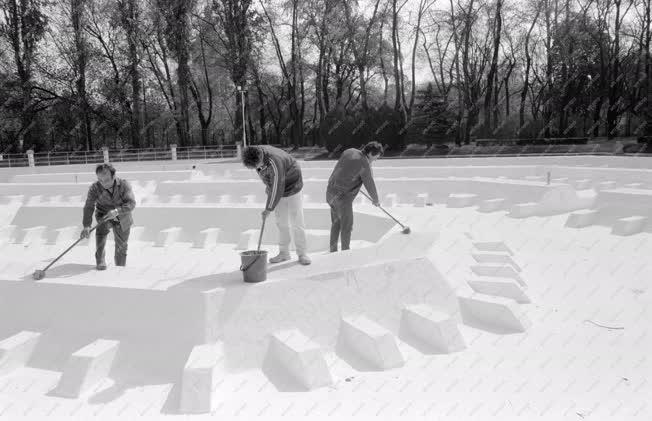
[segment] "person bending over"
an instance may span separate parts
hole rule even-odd
[[[90,234],[93,212],[98,222],[106,217],[109,221],[97,227],[96,232],[96,270],[105,270],[107,266],[105,260],[105,247],[108,234],[112,229],[115,243],[114,261],[116,266],[126,266],[126,261],[130,228],[133,224],[132,212],[137,204],[130,184],[125,180],[115,176],[116,170],[112,165],[107,163],[96,166],[96,173],[98,181],[92,184],[89,189],[83,211],[83,228],[80,236],[87,239]]]
[[[338,252],[338,240],[341,235],[341,250],[349,250],[350,242],[353,225],[353,211],[352,204],[363,183],[375,206],[379,206],[378,195],[372,173],[371,164],[383,154],[383,146],[378,142],[373,141],[366,144],[362,149],[350,148],[344,151],[335,166],[329,179],[326,194],[326,201],[330,205],[331,215],[330,252]]]
[[[266,186],[267,199],[265,209],[262,214],[264,220],[271,212],[275,213],[279,234],[279,254],[270,259],[270,263],[278,263],[290,259],[289,247],[291,239],[290,230],[291,226],[299,262],[304,265],[309,265],[311,261],[307,254],[307,245],[303,209],[302,189],[303,185],[301,168],[295,158],[281,149],[268,145],[247,146],[242,153],[242,162],[247,168],[256,169],[259,176]]]

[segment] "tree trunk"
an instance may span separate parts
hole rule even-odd
[[[131,100],[132,105],[130,118],[131,128],[131,143],[134,148],[141,148],[141,133],[143,125],[143,116],[141,98],[141,80],[139,68],[138,39],[138,27],[140,15],[137,2],[136,0],[128,0],[128,16],[126,16],[125,28],[127,33],[127,40],[129,52],[129,66],[130,70],[132,91]]]
[[[498,55],[500,47],[501,34],[502,30],[502,18],[501,14],[502,6],[502,0],[497,0],[496,7],[496,13],[494,22],[494,36],[493,55],[487,79],[487,85],[484,103],[484,119],[485,133],[489,134],[493,131],[495,123],[492,123],[492,114],[491,105],[494,86],[497,73],[498,59]]]
[[[519,127],[517,135],[519,135],[525,124],[525,104],[529,88],[529,77],[532,60],[529,47],[531,34],[540,14],[541,8],[541,3],[538,3],[536,13],[531,25],[526,35],[524,49],[525,47],[526,64],[523,87],[520,95],[519,116]]]
[[[90,119],[88,107],[86,88],[86,70],[88,54],[86,42],[83,30],[84,22],[84,16],[85,0],[72,0],[71,5],[71,20],[74,34],[75,54],[75,65],[77,73],[77,78],[75,83],[77,94],[76,104],[78,111],[78,126],[82,127],[83,133],[83,138],[86,150],[92,150],[93,146]]]

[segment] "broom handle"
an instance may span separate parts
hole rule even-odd
[[[42,271],[46,271],[55,263],[68,252],[75,246],[84,238],[81,237],[77,240],[49,264]],[[105,219],[100,222],[93,227],[89,230],[89,236],[92,231],[93,231],[99,226],[103,224],[109,220]]]
[[[405,228],[404,225],[395,218],[381,206],[379,205],[378,207],[397,223],[402,227]],[[372,200],[364,191],[360,190],[361,193],[370,200]]]
[[[263,234],[265,225],[266,217],[264,217],[263,220],[261,230],[260,232],[258,244],[257,251],[260,251],[260,248]]]

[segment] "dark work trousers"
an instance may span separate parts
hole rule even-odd
[[[125,266],[128,246],[128,240],[130,232],[130,227],[123,231],[118,221],[110,221],[96,228],[96,263],[105,262],[105,247],[108,234],[112,230],[114,235],[115,247],[114,261],[116,266]]]
[[[350,247],[350,242],[353,225],[353,207],[352,207],[354,196],[346,195],[348,196],[342,196],[329,200],[329,204],[331,209],[331,223],[332,221],[330,236],[330,251],[334,252],[338,250],[338,239],[341,235],[341,250],[348,250]]]

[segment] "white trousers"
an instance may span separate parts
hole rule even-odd
[[[292,235],[298,256],[306,255],[307,247],[303,209],[303,194],[301,191],[289,197],[282,197],[279,201],[274,211],[279,233],[279,249],[280,253],[289,254],[289,249],[291,240],[290,225],[292,229]]]

